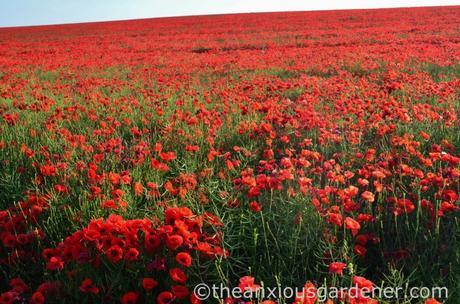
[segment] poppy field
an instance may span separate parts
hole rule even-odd
[[[219,15],[0,29],[0,303],[236,303],[293,304],[336,303],[460,303],[460,6],[423,8]],[[327,299],[304,293],[282,298],[237,299],[232,297],[201,299],[192,291],[200,283],[234,286],[255,291],[261,286],[324,287],[358,286],[358,290],[385,287],[445,286],[449,291],[448,297],[433,295],[393,299],[343,292]]]

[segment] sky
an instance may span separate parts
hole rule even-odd
[[[393,0],[376,1],[372,0],[359,0],[355,1],[339,0],[325,0],[321,1],[295,0],[0,0],[0,27],[34,25],[57,24],[117,20],[190,15],[216,14],[250,12],[293,11],[368,8],[398,7],[453,5],[460,5],[460,0],[407,0],[403,1]]]

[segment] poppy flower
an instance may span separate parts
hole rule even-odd
[[[62,270],[64,266],[64,263],[60,257],[58,257],[52,256],[47,263],[47,269],[50,270]]]
[[[186,282],[187,278],[187,276],[184,271],[178,268],[173,268],[169,270],[169,274],[172,280],[179,283],[183,284]]]
[[[141,183],[137,182],[133,184],[134,191],[136,196],[140,196],[141,195],[143,191],[143,187]]]
[[[50,164],[45,164],[47,165],[42,165],[40,168],[40,173],[44,176],[46,176],[51,177],[56,175],[56,168],[55,166]]]
[[[139,255],[139,251],[135,248],[129,248],[127,252],[125,254],[125,260],[129,261],[133,261],[138,259]]]
[[[176,154],[173,152],[160,152],[159,155],[162,160],[168,162],[176,159]]]
[[[142,286],[146,291],[150,291],[156,287],[157,285],[158,287],[158,282],[152,278],[143,278],[142,281]]]
[[[201,304],[201,300],[199,299],[198,298],[195,294],[196,293],[192,293],[189,298],[190,303],[193,304]]]
[[[353,252],[357,255],[362,257],[366,255],[367,250],[363,245],[357,244],[354,247],[354,248]]]
[[[122,296],[121,301],[122,304],[133,304],[137,302],[138,298],[138,294],[135,292],[127,292]]]
[[[45,303],[45,298],[43,294],[41,292],[37,291],[32,294],[30,301],[31,304],[41,304]]]
[[[257,213],[261,211],[262,210],[261,206],[256,202],[254,201],[250,203],[250,207],[253,212]]]
[[[53,187],[56,192],[63,193],[67,193],[67,191],[68,191],[66,186],[65,185],[57,184],[55,185],[53,186],[55,187]]]
[[[181,300],[182,300],[186,299],[189,295],[190,292],[189,291],[185,286],[176,285],[171,287],[173,293],[175,297]]]
[[[102,203],[102,206],[107,209],[117,209],[118,207],[118,206],[115,200],[111,199],[110,200],[106,200],[106,201]]]
[[[8,291],[1,294],[0,295],[0,303],[4,303],[8,304],[16,302],[19,298],[18,294],[16,292],[12,291]]]
[[[156,303],[159,304],[169,304],[173,302],[175,298],[174,294],[168,291],[163,291],[157,296]]]
[[[403,214],[407,214],[411,213],[415,210],[415,206],[410,200],[406,199],[397,199],[396,202],[396,206],[394,207],[393,214],[397,216]]]
[[[374,287],[374,283],[371,281],[363,277],[359,276],[354,276],[352,280],[354,285],[358,287],[359,288],[366,288],[371,291],[373,288]]]
[[[337,274],[341,276],[343,275],[343,271],[346,266],[346,264],[341,262],[332,262],[329,266],[329,273],[333,274]]]
[[[166,239],[166,245],[169,249],[174,250],[178,249],[183,243],[183,237],[179,235],[175,234],[176,235],[168,235]]]
[[[109,248],[106,253],[107,258],[113,263],[115,263],[119,261],[123,258],[123,250],[120,246],[116,245],[114,245]]]
[[[328,217],[327,221],[331,224],[338,226],[342,226],[342,223],[343,219],[341,214],[337,213],[328,213]]]
[[[27,292],[29,289],[29,288],[21,278],[14,278],[10,280],[9,284],[12,288],[12,290],[20,294]]]
[[[361,227],[359,223],[353,219],[349,217],[346,217],[345,221],[345,225],[346,229],[347,229],[351,231],[353,236],[357,236],[356,235]]]
[[[364,191],[361,195],[362,198],[368,202],[372,202],[371,203],[375,201],[375,197],[373,193],[369,191]]]
[[[191,258],[190,254],[189,254],[185,252],[179,252],[176,256],[176,261],[181,265],[187,267],[191,266],[192,262],[192,258]]]
[[[239,287],[241,291],[249,290],[253,292],[256,292],[260,287],[260,285],[256,284],[255,283],[255,279],[251,276],[244,276],[239,279],[239,283],[238,287]]]
[[[83,280],[80,286],[80,290],[85,293],[89,293],[98,294],[99,292],[99,288],[95,285],[91,279],[88,278]]]

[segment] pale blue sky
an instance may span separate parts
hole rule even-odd
[[[161,0],[36,0],[0,0],[0,27],[10,26],[33,25],[68,23],[130,19],[156,17],[190,15],[248,12],[282,11],[305,10],[314,10],[360,8],[399,7],[448,5],[460,5],[460,0],[408,0],[404,1],[392,0],[375,1],[369,0],[348,1],[344,0],[305,1],[299,0]]]

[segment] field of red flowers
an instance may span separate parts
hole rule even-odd
[[[251,14],[170,18],[116,22],[0,29],[0,303],[241,303],[241,299],[200,300],[192,291],[200,283],[255,289],[260,285],[321,288],[356,285],[358,289],[383,287],[444,286],[449,288],[449,299],[436,297],[389,299],[342,293],[326,303],[460,303],[460,7]],[[285,299],[265,299],[265,303],[313,304],[321,299],[304,294]]]

